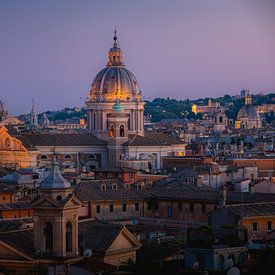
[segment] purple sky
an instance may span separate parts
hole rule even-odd
[[[95,74],[104,67],[107,61],[107,51],[111,46],[114,26],[118,28],[120,45],[124,53],[124,60],[127,66],[137,76],[143,95],[147,98],[161,97],[190,98],[236,94],[243,88],[249,88],[253,93],[261,91],[265,93],[275,91],[275,0],[140,0],[136,1],[124,0],[109,1],[105,0],[54,0],[50,1],[26,0],[0,0],[0,99],[5,102],[11,113],[16,114],[30,111],[33,95],[39,112],[73,106],[82,106],[84,101],[80,99],[86,97]]]

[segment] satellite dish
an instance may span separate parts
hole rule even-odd
[[[92,256],[92,250],[90,249],[85,249],[83,255],[83,256],[87,258]]]

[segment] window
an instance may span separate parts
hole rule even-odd
[[[252,224],[252,231],[258,231],[258,223],[256,222]]]
[[[88,155],[88,159],[96,159],[96,156],[94,155]]]
[[[3,200],[5,200],[5,197],[3,197]]]
[[[133,178],[133,173],[129,173],[129,178]]]
[[[178,210],[181,211],[182,211],[182,203],[180,202],[178,202]]]
[[[272,230],[272,221],[268,221],[267,224],[267,230],[270,231]]]
[[[44,229],[45,245],[45,249],[47,252],[51,252],[53,249],[53,227],[51,223],[50,222],[46,222],[44,225]]]
[[[127,206],[126,208],[126,204],[122,204],[122,211],[125,212],[126,212]]]
[[[124,137],[124,125],[120,125],[120,137]]]
[[[167,206],[167,217],[170,218],[173,216],[173,210],[172,206]]]
[[[189,206],[189,212],[192,213],[194,212],[194,206],[195,205],[191,204]]]
[[[223,123],[223,117],[221,115],[219,118],[219,122],[222,123]]]
[[[114,136],[114,127],[113,124],[109,130],[109,137],[113,138]]]
[[[104,184],[101,185],[101,190],[106,190],[106,185]]]
[[[107,179],[111,179],[112,177],[112,173],[111,172],[107,172],[107,173],[106,177],[107,175]]]
[[[130,189],[130,184],[128,183],[125,184],[125,189]]]
[[[205,213],[206,213],[206,205],[202,205],[201,208],[202,208],[202,212]]]
[[[135,211],[139,211],[139,203],[135,203]]]
[[[112,187],[113,190],[117,190],[117,184],[113,184]]]
[[[97,205],[96,208],[96,213],[100,213],[100,205]]]
[[[114,207],[112,203],[109,207],[109,211],[112,213],[114,209]]]
[[[69,220],[69,222],[67,222],[66,227],[66,251],[71,252],[72,250],[72,224]]]
[[[45,155],[43,155],[39,158],[42,160],[45,160],[49,158]]]
[[[64,159],[72,159],[72,156],[70,155],[66,155],[65,154]]]

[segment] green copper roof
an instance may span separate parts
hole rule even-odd
[[[124,110],[124,108],[119,101],[116,101],[112,108],[112,111],[117,112],[123,112]]]

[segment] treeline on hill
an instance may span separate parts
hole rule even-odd
[[[200,99],[192,100],[187,99],[185,100],[180,100],[173,99],[167,98],[157,98],[151,101],[147,101],[145,105],[145,115],[150,116],[152,122],[158,122],[164,119],[202,119],[202,114],[198,113],[197,115],[192,112],[192,104],[201,105],[207,105],[209,98]],[[50,111],[46,112],[48,118],[52,121],[62,121],[75,120],[86,117],[86,108],[85,107],[81,108],[66,108],[62,110],[58,111]],[[236,119],[238,111],[244,104],[244,99],[235,96],[225,95],[225,96],[216,98],[212,98],[212,102],[219,102],[223,106],[227,107],[226,113],[229,118]],[[275,98],[275,94],[264,95],[263,96],[259,95],[253,96],[253,104],[257,105],[274,103]],[[264,115],[268,124],[274,119],[274,113]]]
[[[145,115],[151,115],[151,122],[158,122],[164,119],[185,119],[183,118],[192,119],[201,119],[203,115],[199,114],[195,115],[192,111],[192,104],[201,105],[207,105],[209,98],[200,99],[194,100],[182,100],[170,99],[169,97],[165,99],[163,98],[157,98],[151,101],[146,102],[145,109]],[[229,118],[236,119],[237,114],[240,109],[244,104],[244,99],[234,96],[227,95],[217,98],[212,98],[212,102],[219,102],[223,106],[227,107],[226,113]],[[275,94],[262,95],[264,96],[257,95],[253,97],[253,104],[257,105],[274,103]],[[274,119],[274,113],[273,116]]]

